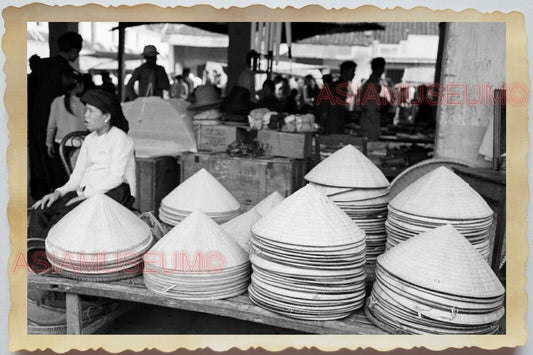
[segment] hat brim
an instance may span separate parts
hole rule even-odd
[[[197,103],[195,102],[190,104],[187,108],[187,110],[195,111],[199,111],[203,110],[208,109],[219,107],[222,105],[223,101],[221,98],[220,100],[214,101],[210,103]]]

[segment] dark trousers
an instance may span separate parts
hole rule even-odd
[[[35,238],[46,239],[49,231],[55,224],[69,212],[84,201],[79,201],[66,206],[66,203],[77,196],[76,192],[69,192],[59,199],[49,207],[44,209],[33,210],[28,229],[28,238]],[[109,197],[130,209],[131,209],[134,201],[134,199],[131,195],[129,186],[126,182],[122,184],[106,193],[105,194]]]

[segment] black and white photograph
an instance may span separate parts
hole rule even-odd
[[[424,335],[436,343],[441,335],[449,346],[466,346],[465,336],[501,336],[512,347],[519,338],[509,317],[526,314],[509,308],[509,299],[525,292],[512,286],[523,274],[508,276],[507,263],[515,265],[507,238],[524,239],[515,225],[525,220],[509,220],[507,109],[525,106],[529,95],[529,82],[509,81],[509,24],[505,20],[467,21],[447,16],[445,21],[389,21],[296,20],[278,21],[187,21],[150,20],[145,22],[113,21],[71,21],[72,15],[63,21],[25,21],[25,53],[26,69],[27,159],[25,189],[25,252],[12,256],[11,273],[25,273],[26,294],[17,294],[28,318],[15,321],[26,326],[26,335],[87,335],[129,336],[164,335],[289,335],[295,339],[303,335]],[[475,337],[477,346],[483,347],[483,337]]]

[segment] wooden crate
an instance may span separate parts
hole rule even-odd
[[[135,200],[134,207],[142,212],[154,211],[155,215],[158,216],[159,207],[162,199],[176,187],[178,186],[180,179],[180,169],[177,157],[169,156],[158,156],[160,157],[136,158],[137,195]]]
[[[211,125],[201,125],[197,133],[197,144],[198,150],[214,152],[225,152],[228,145],[236,141],[245,141],[247,134],[247,127],[241,126]]]
[[[203,168],[210,172],[215,178],[225,186],[240,203],[243,211],[248,210],[276,190],[286,197],[304,185],[304,176],[307,171],[307,160],[277,157],[247,158],[231,157],[225,153],[192,153],[181,156],[181,179],[184,181],[198,171]]]
[[[303,159],[307,158],[313,154],[313,138],[312,133],[294,133],[263,129],[258,132],[257,139],[262,146],[266,155],[285,157],[299,159]]]

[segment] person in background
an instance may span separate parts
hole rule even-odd
[[[260,98],[256,105],[259,107],[263,107],[275,112],[281,112],[283,107],[275,95],[275,86],[274,82],[270,79],[266,79],[263,84],[262,89],[260,93]]]
[[[79,75],[76,71],[64,80],[70,81],[67,85],[67,94],[56,97],[51,105],[50,114],[48,122],[46,140],[47,152],[52,161],[51,171],[52,187],[56,188],[65,184],[68,178],[59,155],[59,145],[64,137],[68,134],[75,131],[84,131],[85,127],[84,123],[85,105],[81,102],[80,98],[87,90],[95,87],[90,74]]]
[[[123,114],[120,101],[117,96],[101,89],[88,90],[80,99],[86,106],[84,121],[87,130],[91,131],[82,144],[74,170],[67,183],[42,198],[32,206],[35,214],[30,221],[30,237],[45,239],[51,227],[57,223],[61,218],[87,198],[97,193],[103,193],[128,208],[132,208],[136,187],[134,148],[133,140],[127,135],[128,123]]]
[[[255,50],[251,50],[247,53],[246,60],[246,68],[239,74],[238,85],[247,88],[250,92],[250,98],[252,102],[257,102],[256,93],[256,86],[255,73],[252,69],[253,61],[257,60],[258,54]]]
[[[103,70],[100,74],[102,79],[102,83],[100,86],[100,88],[109,92],[113,94],[117,94],[116,87],[115,85],[114,85],[109,73],[110,72],[104,71]]]
[[[283,111],[290,114],[297,114],[302,113],[302,101],[300,97],[300,92],[296,89],[291,89],[290,93],[286,101],[286,103]]]
[[[126,86],[126,100],[133,100],[139,97],[155,96],[159,97],[163,97],[163,91],[171,88],[165,68],[157,64],[157,56],[159,53],[154,45],[146,45],[143,50],[143,56],[145,59],[145,63],[144,63],[133,71],[132,75]],[[138,93],[135,92],[134,87],[135,82],[138,82]]]
[[[184,82],[187,84],[188,88],[188,98],[191,96],[195,88],[195,84],[193,80],[191,79],[191,75],[190,68],[184,68],[182,73]]]
[[[185,81],[183,75],[177,75],[170,89],[170,97],[174,98],[187,99],[189,96],[189,87]]]
[[[281,75],[277,75],[274,79],[275,89],[275,95],[278,100],[283,108],[285,107],[290,93],[290,89],[289,80]]]
[[[435,121],[433,113],[433,109],[436,105],[432,103],[432,101],[428,94],[428,86],[421,84],[417,89],[417,95],[413,103],[413,111],[414,123],[425,127],[435,129]]]
[[[47,151],[46,140],[48,121],[52,102],[57,97],[66,93],[64,78],[68,77],[67,73],[72,73],[75,69],[69,64],[77,59],[81,50],[83,39],[77,32],[66,32],[59,37],[57,41],[59,53],[52,57],[40,59],[32,72],[32,89],[28,88],[28,129],[30,184],[30,196],[37,201],[52,190],[52,182],[50,170],[52,163]]]
[[[372,72],[369,78],[363,85],[361,88],[360,101],[362,111],[361,114],[360,126],[362,135],[366,137],[370,141],[374,141],[378,140],[381,134],[381,124],[382,116],[387,114],[389,106],[385,97],[383,97],[381,92],[382,88],[381,77],[385,70],[386,63],[384,58],[379,57],[372,59],[371,64]]]
[[[304,84],[302,92],[302,99],[304,111],[307,113],[316,113],[316,100],[320,91],[316,82],[315,78],[311,75],[306,75],[304,79]]]
[[[352,81],[355,75],[357,64],[352,61],[346,61],[340,64],[340,71],[341,75],[339,79],[331,84],[325,81],[323,89],[320,93],[319,101],[320,109],[320,123],[322,134],[344,134],[344,126],[349,106],[354,97],[353,90],[351,86]]]

